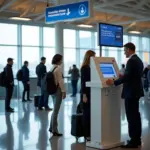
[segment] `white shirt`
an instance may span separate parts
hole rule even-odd
[[[53,66],[51,71],[56,67],[58,67],[54,70],[53,74],[54,72],[55,82],[57,86],[58,84],[59,88],[60,86],[61,92],[66,92],[65,86],[64,82],[63,75],[61,68],[59,65],[55,65]]]
[[[133,58],[131,57],[137,54],[135,54],[135,53],[131,55],[130,54],[129,59]]]

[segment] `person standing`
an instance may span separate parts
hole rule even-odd
[[[91,79],[91,74],[90,59],[91,57],[95,57],[95,52],[90,50],[88,50],[85,55],[84,58],[81,69],[81,98],[83,105],[83,124],[84,138],[85,136],[87,140],[90,141],[91,133],[91,107],[90,109],[91,105],[91,89],[90,87],[86,87],[86,82],[89,82]]]
[[[123,76],[125,72],[125,65],[123,63],[121,66],[122,68],[120,70],[120,76]]]
[[[147,87],[148,95],[148,101],[150,101],[150,92],[149,88],[150,82],[150,65],[148,65],[148,67],[147,78],[146,76],[148,83]]]
[[[143,79],[144,81],[143,85],[144,83],[144,88],[145,92],[148,92],[149,84],[148,77],[148,73],[150,69],[150,65],[149,65],[144,69],[143,74]]]
[[[64,134],[59,133],[58,128],[58,122],[57,120],[59,111],[61,106],[62,100],[66,98],[66,92],[63,76],[61,68],[61,66],[63,59],[62,55],[58,54],[57,54],[53,57],[52,62],[52,64],[53,66],[51,71],[53,72],[55,80],[55,82],[58,88],[57,89],[56,93],[52,95],[54,107],[54,110],[52,114],[51,119],[49,131],[54,134],[52,135],[54,136],[61,136]]]
[[[12,58],[8,58],[7,60],[7,64],[5,68],[4,67],[5,77],[5,83],[6,93],[5,104],[5,108],[6,112],[14,112],[14,109],[10,107],[10,104],[13,92],[14,84],[14,79],[12,67],[13,65],[13,60]]]
[[[40,64],[36,67],[36,72],[38,79],[37,86],[39,86],[41,90],[41,95],[39,99],[39,103],[38,108],[39,110],[43,110],[43,106],[44,108],[45,106],[45,110],[52,110],[50,107],[49,109],[48,102],[49,95],[45,94],[44,93],[44,88],[41,83],[42,83],[42,79],[43,79],[47,72],[46,65],[45,67],[46,59],[47,58],[43,57],[42,56]],[[43,105],[44,103],[44,106]]]
[[[71,78],[72,90],[72,95],[70,96],[75,97],[77,93],[77,85],[79,78],[80,74],[79,76],[79,70],[76,66],[74,63],[72,70],[70,66],[70,68],[68,74],[71,74]]]
[[[29,71],[28,67],[29,63],[30,62],[26,61],[25,60],[24,65],[22,68],[22,81],[24,88],[23,95],[22,96],[22,100],[23,102],[30,101],[31,101],[30,98],[30,82],[29,75]],[[25,95],[27,92],[27,100],[25,100]]]
[[[129,135],[131,139],[127,141],[127,144],[122,146],[122,148],[139,148],[137,147],[141,145],[141,135],[142,129],[141,118],[139,110],[139,100],[144,94],[142,83],[143,63],[141,60],[135,53],[136,48],[134,44],[132,43],[128,43],[124,45],[124,51],[127,58],[129,58],[128,62],[127,63],[125,71],[124,76],[123,76],[117,80],[108,79],[107,82],[106,80],[107,85],[113,85],[117,86],[121,84],[123,84],[122,98],[125,99],[125,107],[127,119],[128,123]]]

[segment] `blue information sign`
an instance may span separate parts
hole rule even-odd
[[[83,2],[73,3],[71,4],[61,5],[54,7],[50,7],[46,8],[45,17],[46,24],[47,23],[51,23],[60,22],[68,20],[75,20],[79,19],[88,18],[90,15],[90,6],[89,1],[85,1]]]

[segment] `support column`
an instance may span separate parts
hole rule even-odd
[[[55,28],[55,43],[56,49],[55,53],[58,54],[59,54],[63,55],[64,53],[64,49],[63,51],[64,46],[63,42],[64,44],[63,39],[63,23],[56,23]]]
[[[63,47],[64,49],[63,40],[63,23],[56,23],[55,28],[55,48],[56,46],[55,53],[57,54],[61,54],[63,57],[64,52]],[[60,0],[56,0],[56,4],[59,5],[63,2]]]
[[[18,37],[18,44],[17,42],[18,46],[18,55],[17,56],[18,60],[18,64],[17,69],[20,69],[21,68],[23,64],[22,55],[22,27],[19,23],[18,28],[18,33],[17,31]],[[18,100],[21,98],[22,94],[21,84],[18,82],[17,91],[17,96]],[[18,104],[19,106],[19,103]]]

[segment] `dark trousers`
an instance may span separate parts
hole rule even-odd
[[[87,103],[83,103],[83,96],[81,93],[81,100],[80,104],[81,102],[80,106],[81,104],[83,108],[83,127],[84,137],[90,137],[91,135],[91,106],[90,99],[90,95],[87,96],[88,102]]]
[[[5,108],[6,110],[10,108],[10,102],[12,97],[13,91],[13,85],[12,87],[10,86],[11,87],[6,87],[6,93],[5,104]]]
[[[131,98],[129,99],[125,99],[125,107],[126,113],[128,124],[128,129],[129,135],[132,141],[137,142],[141,141],[141,135],[142,129],[141,118],[139,110],[139,98]]]
[[[77,86],[78,80],[73,80],[71,81],[72,85],[72,95],[76,95],[77,93]]]
[[[91,113],[90,108],[90,104],[88,103],[83,103],[83,126],[84,136],[86,137],[90,137],[91,135],[91,116],[90,113],[91,115],[90,111]]]
[[[23,91],[22,100],[25,100],[25,95],[27,92],[27,100],[31,99],[30,98],[29,95],[30,97],[30,85],[25,82],[23,82],[24,90]]]
[[[41,96],[39,98],[39,103],[38,107],[41,108],[42,107],[49,108],[48,102],[49,98],[49,96],[45,91],[44,93],[42,87],[40,87],[41,89]]]

